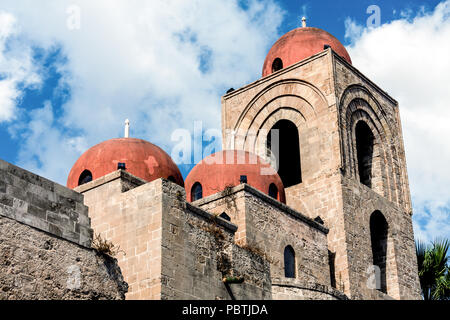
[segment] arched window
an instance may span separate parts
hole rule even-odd
[[[295,252],[293,248],[289,245],[285,247],[284,252],[284,261],[285,277],[290,278],[295,278]]]
[[[274,183],[270,184],[268,192],[269,196],[275,199],[278,199],[278,189]]]
[[[203,197],[202,194],[202,187],[200,183],[198,182],[196,182],[193,186],[191,190],[191,201],[195,201],[201,199]]]
[[[91,181],[92,181],[92,173],[88,170],[84,170],[81,174],[78,181],[78,186],[82,185]]]
[[[300,156],[300,149],[298,129],[294,123],[288,120],[280,120],[271,129],[267,137],[267,149],[271,151],[277,159],[278,173],[282,181],[285,188],[298,184],[302,182]]]
[[[283,69],[283,64],[281,59],[280,58],[276,58],[273,62],[272,67],[272,73],[280,70]]]
[[[363,121],[359,121],[356,125],[355,131],[357,152],[358,170],[360,181],[363,184],[369,187],[373,186],[371,182],[372,174],[373,153],[374,145],[374,136],[371,130],[367,124]]]
[[[371,241],[373,260],[373,265],[379,268],[375,268],[376,282],[376,288],[382,292],[387,293],[386,280],[386,261],[387,251],[388,229],[388,225],[386,220],[383,215],[380,211],[375,211],[370,218],[370,227]]]

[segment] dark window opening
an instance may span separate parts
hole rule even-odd
[[[285,247],[284,252],[284,259],[285,273],[285,277],[290,278],[295,278],[295,253],[294,249],[290,246],[289,245]]]
[[[202,192],[202,187],[200,183],[198,182],[196,182],[193,186],[191,190],[191,201],[195,201],[200,199],[203,197]]]
[[[89,182],[93,180],[92,175],[92,173],[88,170],[84,170],[81,174],[78,181],[78,186],[82,185]]]
[[[330,278],[331,286],[334,288],[336,288],[336,284],[335,267],[335,260],[336,254],[328,250],[329,265],[330,273]]]
[[[373,265],[379,268],[375,268],[376,282],[376,288],[382,292],[387,294],[386,277],[386,261],[387,251],[388,229],[388,225],[383,215],[380,211],[375,211],[370,218],[370,227],[371,241],[373,260]]]
[[[324,225],[324,221],[322,220],[320,216],[318,216],[313,220],[316,222],[320,224]]]
[[[247,177],[247,175],[241,175],[240,178],[240,183],[242,184],[246,183],[245,184],[248,182]]]
[[[124,163],[120,163],[119,161],[118,166],[118,170],[126,170],[126,164]]]
[[[231,218],[224,212],[218,216],[228,221],[231,221]]]
[[[273,62],[272,67],[272,73],[280,70],[283,69],[283,64],[281,59],[280,58],[276,58]]]
[[[373,158],[374,138],[373,134],[370,128],[363,120],[357,123],[355,130],[357,153],[358,169],[360,181],[363,184],[371,188],[372,166]]]
[[[282,181],[285,188],[298,184],[302,182],[301,172],[300,149],[298,129],[294,123],[288,120],[280,120],[271,129],[267,137],[267,149],[273,153],[277,161],[278,173]],[[276,146],[274,142],[278,140],[278,146]]]
[[[169,176],[167,180],[168,180],[175,183],[176,181],[174,177],[173,176]]]
[[[269,196],[275,199],[278,199],[278,189],[274,183],[270,184],[268,192]]]

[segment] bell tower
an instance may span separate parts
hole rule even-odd
[[[304,27],[295,29],[282,36],[269,51],[263,66],[262,78],[246,86],[228,93],[222,97],[222,128],[224,149],[241,149],[263,156],[274,153],[278,171],[285,188],[287,205],[314,219],[319,217],[329,229],[328,242],[332,283],[352,299],[419,299],[420,295],[412,222],[412,212],[398,102],[355,68],[345,48],[334,36],[323,30],[306,26],[305,22]]]

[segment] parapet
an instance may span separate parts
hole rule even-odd
[[[88,216],[88,209],[83,203],[83,195],[56,183],[13,165],[0,159],[0,215],[11,219],[75,243],[85,247],[90,248],[93,237],[93,231],[90,226],[90,220]]]

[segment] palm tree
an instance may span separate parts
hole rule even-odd
[[[450,268],[448,264],[448,259],[447,255],[450,244],[448,240],[436,240],[429,246],[425,245],[422,241],[416,241],[416,249],[420,283],[424,300],[450,300]]]

